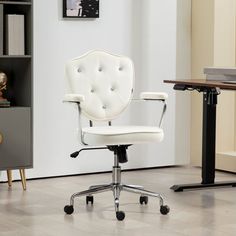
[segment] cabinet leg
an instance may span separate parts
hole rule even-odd
[[[26,182],[25,173],[25,169],[21,169],[19,170],[20,172],[21,180],[23,189],[26,190]]]
[[[11,187],[12,185],[12,170],[7,170],[8,186]]]

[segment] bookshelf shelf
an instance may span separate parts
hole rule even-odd
[[[0,55],[0,59],[24,59],[31,58],[31,55]]]
[[[0,155],[1,159],[0,164],[0,170],[7,170],[33,168],[33,150],[32,139],[33,135],[32,122],[33,104],[32,100],[33,94],[33,13],[33,0],[26,0],[2,1],[0,0],[0,71],[6,74],[7,78],[7,89],[3,91],[3,98],[7,99],[10,103],[10,107],[0,107],[0,133],[5,141],[0,144]],[[23,19],[20,24],[18,19]],[[16,32],[11,29],[17,28]]]
[[[30,110],[32,108],[28,106],[11,106],[9,107],[1,107],[1,110],[6,109],[10,110],[19,109],[26,109]]]
[[[32,3],[31,2],[23,1],[0,1],[0,4],[13,5],[32,5]]]

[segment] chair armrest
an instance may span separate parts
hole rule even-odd
[[[147,100],[160,100],[164,101],[168,98],[168,94],[163,92],[142,92],[140,95],[140,99]]]
[[[75,103],[78,107],[78,118],[79,120],[78,131],[80,135],[80,141],[82,145],[86,145],[88,144],[84,143],[83,138],[82,128],[81,115],[81,111],[80,102],[83,102],[85,99],[83,95],[79,94],[65,94],[63,101],[64,102],[68,102]]]
[[[159,101],[163,102],[163,108],[159,123],[159,127],[161,128],[162,127],[163,119],[165,115],[167,107],[166,100],[168,98],[168,94],[163,92],[143,92],[140,94],[140,98],[141,100],[150,101]]]
[[[65,94],[63,101],[64,102],[70,102],[79,103],[84,101],[85,99],[83,95],[79,94]]]

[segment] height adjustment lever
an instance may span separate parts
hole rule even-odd
[[[71,154],[70,155],[71,158],[75,158],[79,155],[80,151],[77,151]]]
[[[75,152],[71,154],[70,155],[71,158],[75,158],[79,155],[81,151],[92,150],[105,149],[109,149],[106,147],[96,147],[92,148],[83,148],[78,151]]]

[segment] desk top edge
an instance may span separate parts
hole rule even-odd
[[[193,86],[205,87],[214,88],[216,88],[217,87],[221,89],[236,90],[236,84],[228,84],[218,81],[210,81],[199,79],[190,79],[186,80],[182,79],[183,80],[166,80],[162,81],[165,83],[180,84],[188,85]]]

